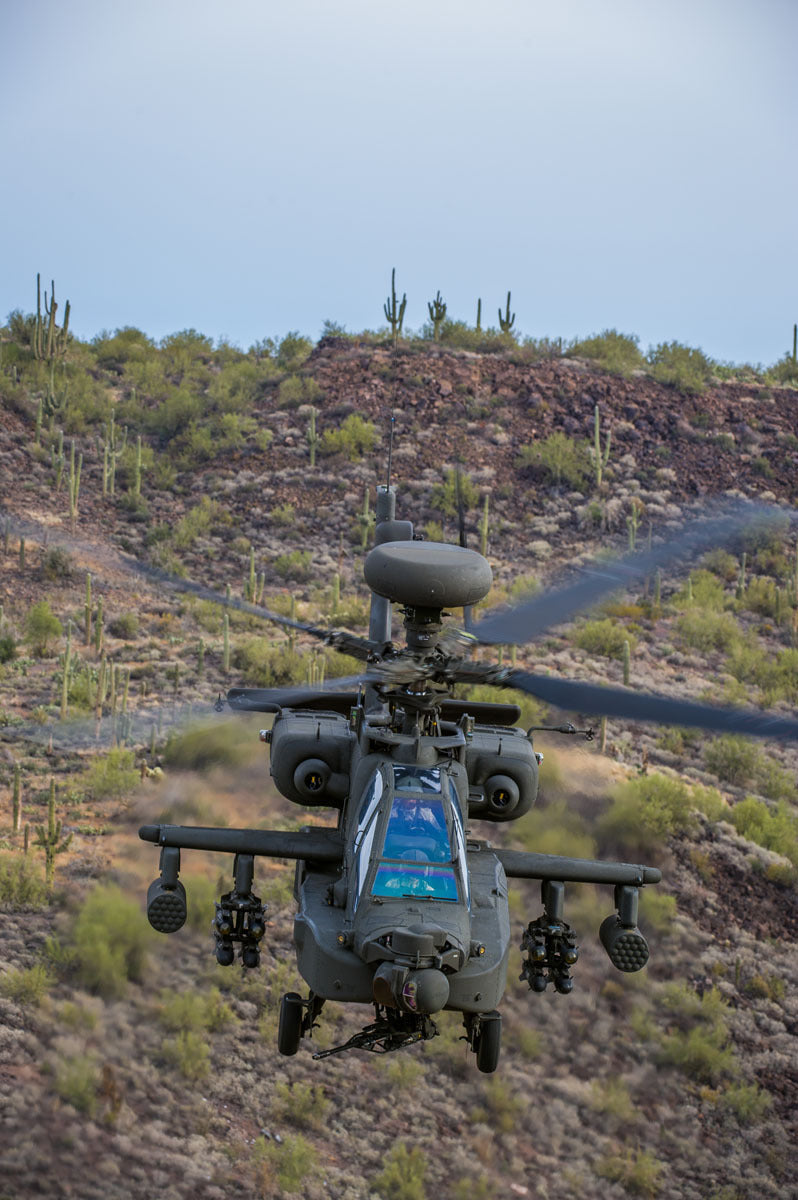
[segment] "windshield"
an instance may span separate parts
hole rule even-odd
[[[452,901],[457,901],[457,887],[453,868],[449,866],[441,866],[414,864],[390,863],[382,862],[376,872],[372,894],[376,896],[389,897],[409,896]]]
[[[427,768],[411,767],[394,765],[394,791],[406,791],[441,794],[441,775],[440,768]]]
[[[447,828],[442,797],[429,794],[412,795],[397,792],[393,799],[380,862],[371,893],[378,896],[418,896],[432,899],[457,900],[457,887],[454,870],[452,845]],[[438,788],[440,792],[440,772],[436,770]]]

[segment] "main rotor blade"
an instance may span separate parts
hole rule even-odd
[[[738,502],[722,509],[716,518],[695,520],[686,525],[676,537],[649,550],[626,555],[614,561],[594,562],[580,569],[569,582],[558,588],[534,597],[510,610],[495,610],[468,631],[482,644],[525,644],[555,626],[565,623],[612,592],[639,584],[657,568],[666,567],[686,556],[710,549],[728,541],[752,520],[773,520],[777,517],[783,520],[785,514],[776,507]]]
[[[372,681],[370,676],[352,676],[331,679],[325,685],[301,687],[256,688],[238,687],[231,688],[226,695],[230,708],[237,712],[266,712],[275,711],[285,707],[301,707],[311,705],[318,701],[317,706],[323,703],[324,697],[329,697],[331,702],[342,692],[349,692],[359,687],[363,683]]]
[[[383,653],[385,645],[344,631],[329,630],[283,616],[267,608],[233,596],[228,597],[206,585],[178,577],[162,569],[122,554],[109,554],[107,549],[89,542],[69,538],[28,519],[22,519],[0,510],[0,520],[7,522],[10,532],[45,544],[78,551],[104,560],[110,569],[120,569],[183,593],[262,618],[278,625],[305,633],[338,650],[365,661],[370,655]]]
[[[561,679],[511,669],[504,674],[500,685],[522,690],[560,709],[584,714],[687,727],[779,740],[798,741],[798,721],[744,709],[719,708],[698,702],[674,699],[654,694]]]

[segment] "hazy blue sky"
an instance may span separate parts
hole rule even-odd
[[[440,288],[452,315],[474,321],[478,295],[492,323],[509,287],[523,333],[570,337],[613,327],[640,334],[642,344],[678,338],[724,360],[773,362],[787,350],[798,313],[798,2],[785,0],[407,0],[387,6],[361,0],[216,0],[25,0],[0,0],[0,91],[4,128],[0,200],[0,314],[35,307],[36,270],[73,304],[73,328],[81,336],[132,323],[155,337],[189,326],[242,344],[297,328],[315,337],[328,317],[354,330],[381,325],[392,265],[408,298],[406,324],[418,328],[426,318],[426,302]]]

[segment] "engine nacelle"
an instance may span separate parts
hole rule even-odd
[[[536,800],[538,788],[538,765],[531,743],[522,730],[514,728],[497,729],[477,726],[474,730],[467,749],[466,762],[469,780],[469,817],[495,821],[515,820],[529,810]]]
[[[306,806],[340,807],[348,794],[351,757],[355,740],[346,718],[337,714],[311,711],[287,710],[275,720],[271,735],[271,774],[280,793],[293,802]]]

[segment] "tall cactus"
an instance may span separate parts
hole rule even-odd
[[[489,493],[486,493],[483,501],[483,510],[480,525],[480,552],[484,558],[487,554],[489,527]]]
[[[604,450],[601,447],[600,412],[598,403],[594,410],[594,462],[596,485],[598,489],[602,486],[603,474],[608,462],[611,445],[611,426],[608,430]]]
[[[364,493],[364,499],[363,508],[358,517],[358,522],[361,532],[361,551],[365,552],[368,542],[368,538],[370,530],[374,523],[375,518],[370,509],[370,504],[369,489],[367,484]]]
[[[83,457],[82,452],[78,457],[76,465],[75,442],[72,438],[71,447],[69,485],[69,505],[70,519],[73,530],[77,519],[78,511],[78,504]]]
[[[49,369],[48,391],[43,400],[43,409],[50,420],[50,428],[52,429],[56,413],[65,406],[66,391],[58,398],[55,391],[55,362],[65,357],[68,343],[68,331],[70,311],[70,301],[65,304],[63,326],[59,329],[56,323],[56,315],[58,304],[55,298],[55,286],[52,280],[49,305],[46,290],[44,294],[44,314],[42,313],[41,292],[41,277],[37,272],[37,306],[33,336],[33,348],[34,356],[37,360],[47,362]]]
[[[115,422],[115,414],[112,409],[109,421],[105,427],[104,453],[103,462],[103,496],[115,496],[115,486],[116,466],[126,446],[127,438],[127,427],[123,430],[122,441],[118,442],[118,433]]]
[[[60,718],[63,722],[68,714],[68,702],[70,678],[72,663],[71,659],[72,649],[72,623],[70,619],[67,623],[67,640],[63,663],[63,669],[62,688],[60,710]]]
[[[310,459],[310,467],[314,469],[316,462],[316,453],[320,440],[316,430],[316,423],[317,409],[311,405],[309,416],[308,428],[306,436],[309,447]]]
[[[397,299],[395,284],[395,267],[392,271],[391,293],[384,305],[385,316],[391,328],[394,350],[402,331],[407,299],[404,292],[400,303]]]
[[[481,298],[478,298],[477,309],[476,324],[475,328],[477,332],[481,332],[481,313],[482,305]]]
[[[85,643],[87,647],[91,646],[92,638],[92,603],[91,580],[91,572],[86,572],[86,589],[84,611]]]
[[[515,314],[510,314],[511,297],[511,293],[509,290],[507,294],[505,315],[503,315],[501,309],[498,310],[498,315],[501,332],[506,334],[510,333],[515,321]]]
[[[793,341],[792,360],[795,365],[798,361],[798,324],[794,324],[793,331]]]
[[[102,651],[104,638],[103,601],[103,596],[98,597],[94,629],[94,638],[95,654],[100,655]]]
[[[12,831],[19,834],[21,827],[21,769],[19,764],[15,763],[14,767],[13,786],[12,809]]]
[[[433,338],[437,343],[440,339],[440,333],[441,327],[446,315],[447,307],[441,296],[439,289],[433,301],[428,302],[428,310],[431,321],[433,325]]]
[[[223,671],[225,675],[229,674],[230,668],[230,652],[229,629],[229,616],[226,609],[223,615]]]
[[[45,863],[46,885],[49,892],[52,888],[54,873],[54,864],[56,855],[66,850],[72,841],[72,833],[62,838],[62,821],[56,821],[55,812],[56,787],[54,778],[51,778],[48,806],[48,820],[46,830],[44,825],[36,826],[36,844],[45,850]]]
[[[139,499],[141,495],[142,457],[142,440],[141,435],[137,435],[136,451],[134,467],[133,495],[135,499]]]

